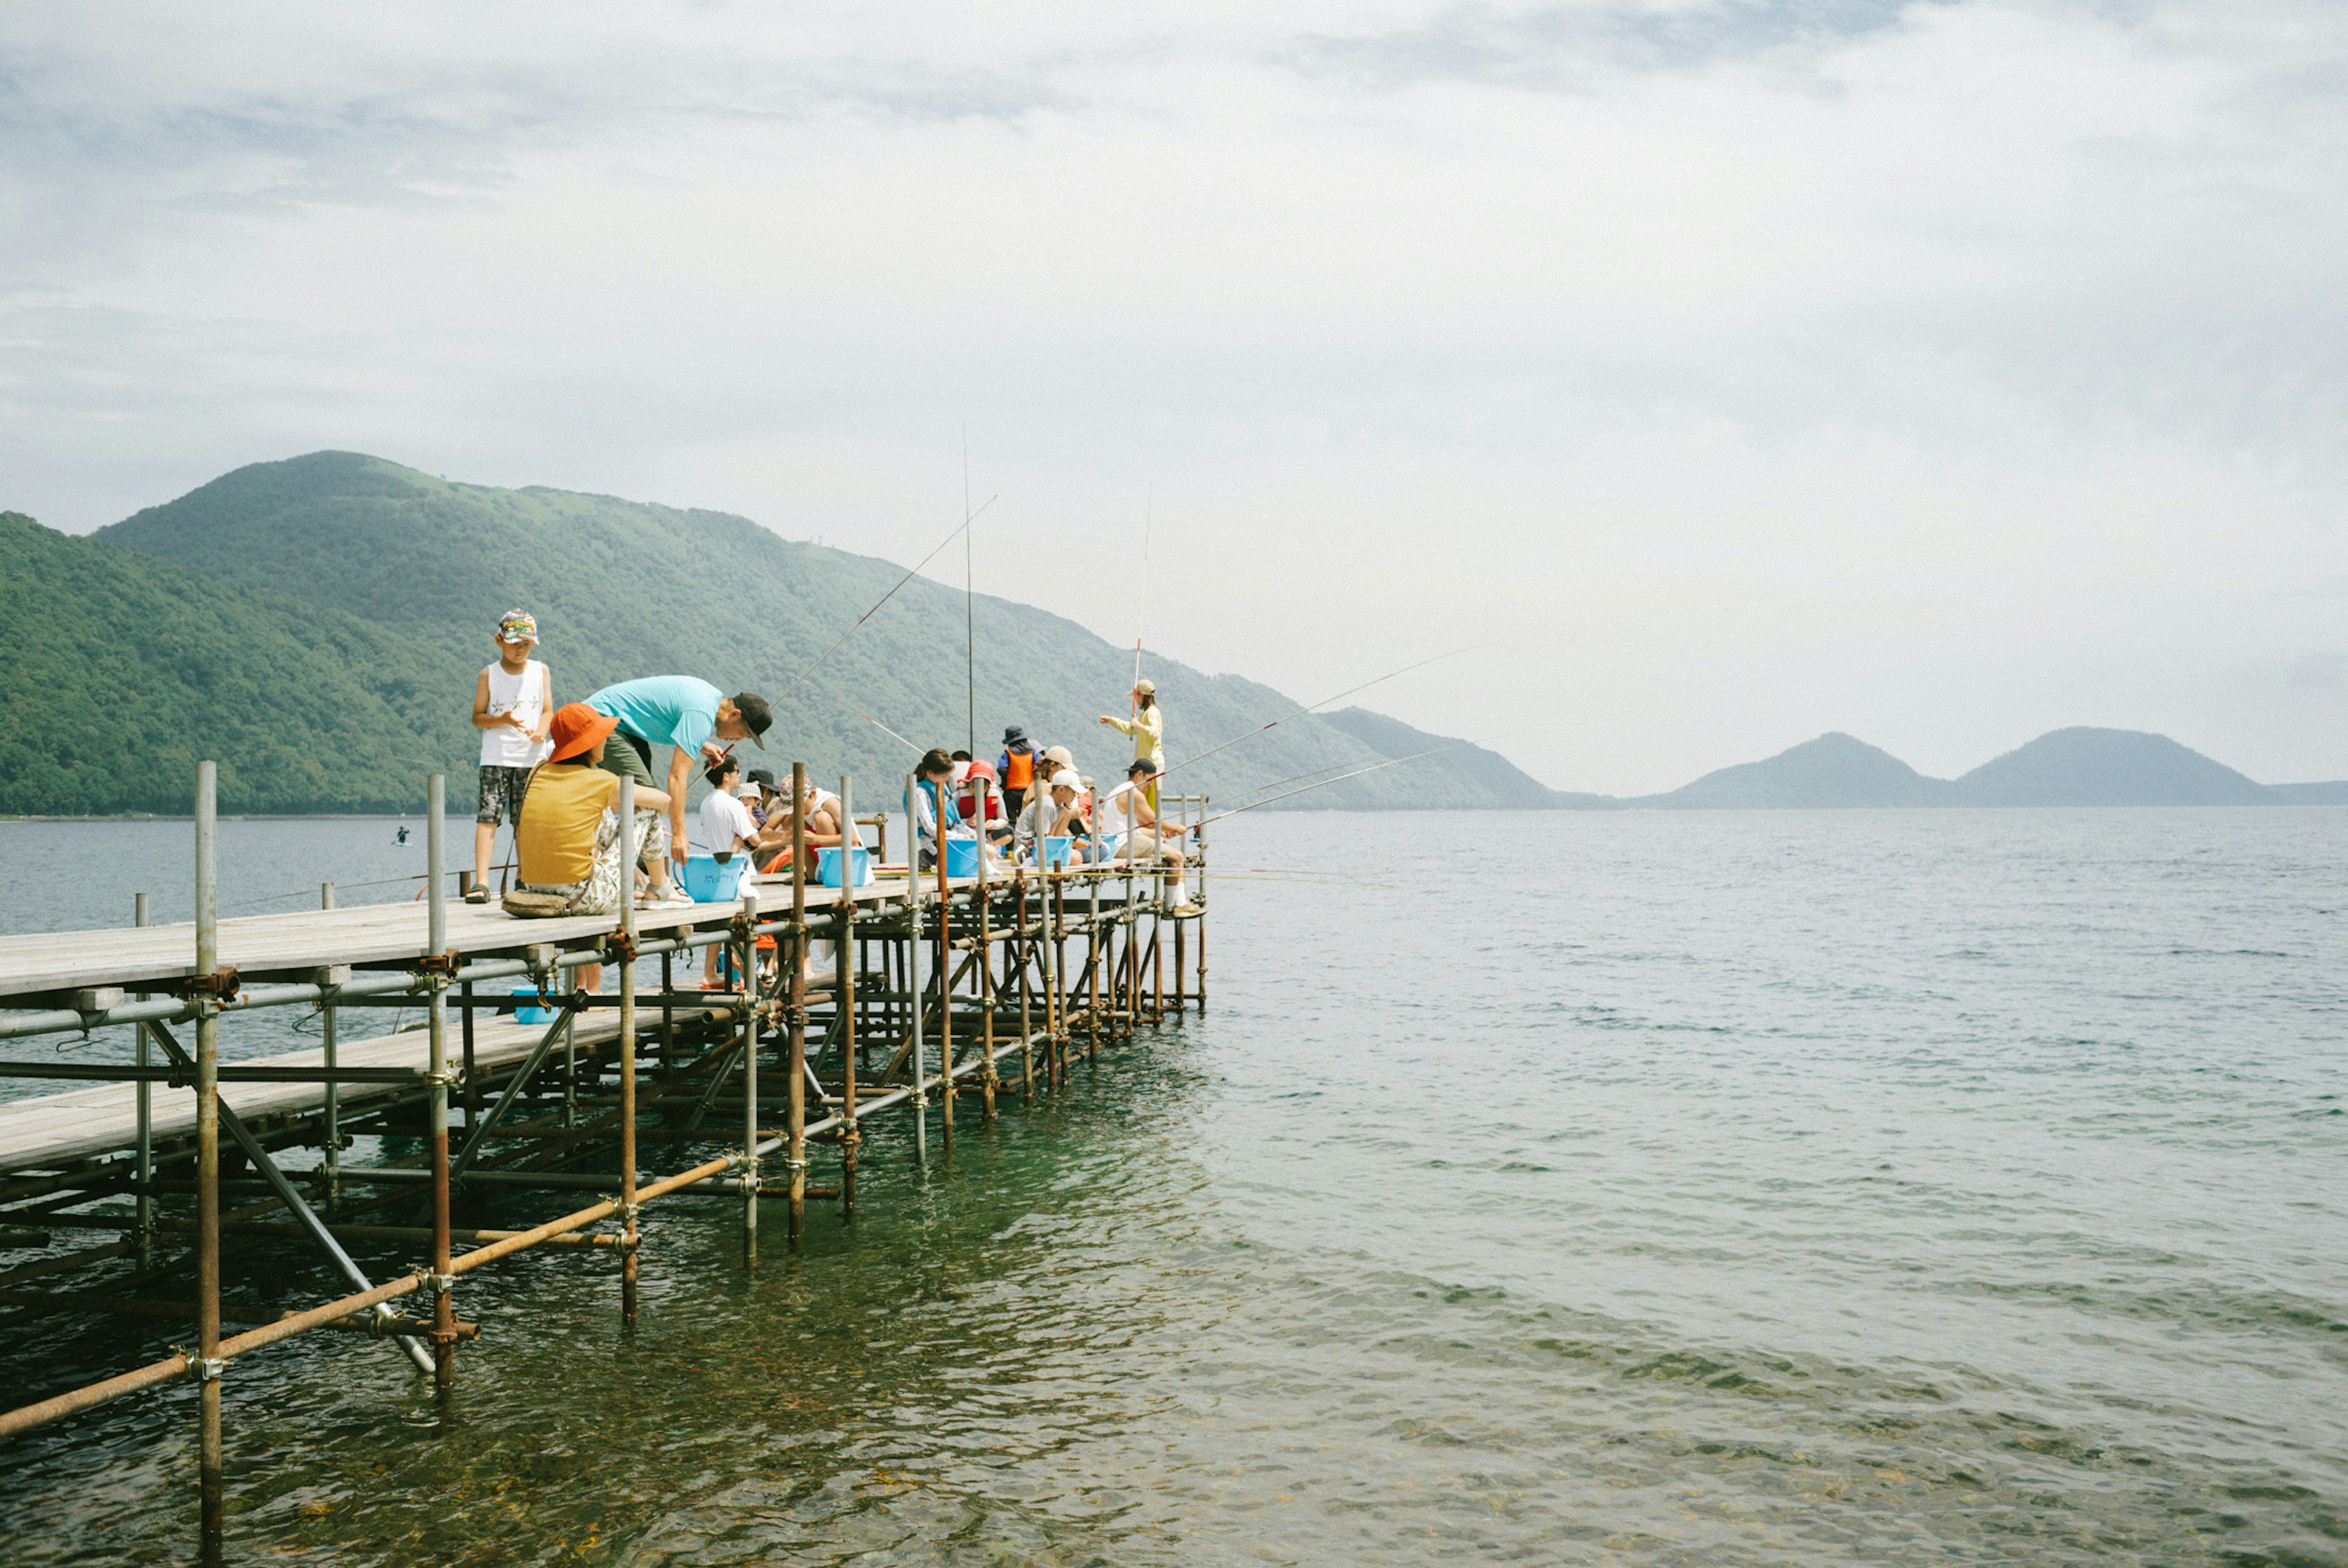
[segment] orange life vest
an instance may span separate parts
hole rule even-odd
[[[1035,757],[1032,752],[1005,752],[1007,767],[1003,782],[1004,788],[1025,792],[1033,784]]]

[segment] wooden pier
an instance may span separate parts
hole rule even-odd
[[[197,919],[129,927],[0,938],[0,1076],[84,1082],[65,1091],[0,1102],[0,1312],[17,1323],[15,1387],[41,1390],[38,1323],[71,1313],[194,1325],[195,1347],[0,1413],[0,1440],[142,1390],[193,1380],[200,1388],[199,1530],[208,1556],[223,1542],[221,1378],[267,1373],[266,1347],[315,1328],[363,1329],[446,1388],[479,1329],[457,1311],[482,1266],[530,1247],[557,1246],[615,1275],[619,1322],[632,1323],[647,1204],[679,1193],[738,1198],[746,1262],[756,1265],[761,1205],[780,1206],[794,1246],[815,1203],[854,1213],[861,1123],[883,1112],[910,1121],[914,1158],[994,1118],[1001,1097],[1065,1091],[1075,1062],[1205,1004],[1204,845],[1193,850],[1200,908],[1166,912],[1156,865],[994,868],[975,878],[896,866],[848,891],[809,884],[802,840],[788,876],[747,878],[734,903],[527,920],[444,897],[441,779],[428,781],[426,896],[410,903],[319,910],[218,920],[211,764],[203,764],[196,787]],[[348,1289],[235,1332],[221,1319],[221,1274],[291,1246],[329,1262]],[[292,1008],[317,1020],[319,1048],[258,1056],[221,1052],[242,1017]],[[527,1229],[459,1224],[467,1205],[520,1199],[551,1211]],[[63,1057],[38,1038],[86,1034],[112,1052]],[[394,1008],[423,1014],[421,1027],[376,1034],[363,1024]],[[1163,798],[1168,823],[1204,822],[1204,796]],[[696,989],[709,948],[722,953],[725,990]],[[614,989],[589,991],[576,971],[604,964]]]

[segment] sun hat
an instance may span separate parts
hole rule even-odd
[[[1081,780],[1076,773],[1068,769],[1063,769],[1054,774],[1050,780],[1048,787],[1052,789],[1065,788],[1080,791],[1082,787]]]
[[[1006,726],[1003,735],[1003,743],[1007,747],[1017,745],[1024,746],[1030,743],[1023,726],[1016,724]]]
[[[737,797],[755,800],[761,798],[763,793],[759,784],[754,781],[746,778],[736,788],[735,792]]]
[[[528,611],[519,609],[508,610],[500,619],[498,626],[497,640],[500,642],[509,644],[538,641],[538,628],[534,617]]]
[[[759,784],[769,790],[774,790],[778,787],[775,774],[771,770],[761,768],[749,770],[746,774],[746,779]]]
[[[550,734],[553,748],[549,761],[562,761],[591,750],[618,729],[618,718],[601,714],[584,702],[573,702],[559,708],[551,719]]]
[[[1136,694],[1145,696],[1154,696],[1157,689],[1153,681],[1148,678],[1143,678],[1135,682],[1133,690]]]

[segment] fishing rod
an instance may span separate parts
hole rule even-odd
[[[1276,718],[1254,730],[1195,755],[1160,772],[1157,776],[1161,779],[1169,774],[1262,733],[1287,721],[1426,666],[1491,644],[1480,644],[1465,647],[1423,660]]]
[[[1134,649],[1133,684],[1138,687],[1141,675],[1141,655],[1145,630],[1150,552],[1150,538],[1154,511],[1154,480],[1146,490],[1144,550],[1141,573],[1139,600],[1137,611],[1137,635]],[[1133,701],[1134,716],[1138,718],[1138,698]]]
[[[778,704],[803,683],[859,629],[959,535],[968,530],[979,516],[1000,497],[993,497],[973,514],[968,511],[963,523],[901,579],[804,671],[775,700]]]
[[[1238,807],[1201,819],[1193,831],[1211,823],[1319,788],[1386,768],[1472,745],[1473,742],[1463,741],[1402,758],[1395,759],[1368,766],[1262,801]]]
[[[963,425],[963,447],[965,513],[966,692],[968,704],[969,750],[974,757],[978,750],[975,735],[974,617],[974,584],[971,535],[966,530],[974,515],[970,512],[970,476],[967,421]]]
[[[918,745],[868,714],[861,714],[861,718],[913,750],[918,753],[925,753],[925,749]]]

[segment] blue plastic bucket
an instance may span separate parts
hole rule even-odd
[[[821,886],[840,887],[839,852],[837,847],[823,847],[819,850],[818,880]],[[858,845],[853,850],[853,886],[870,886],[873,878],[870,852]]]
[[[511,995],[517,999],[529,999],[530,1004],[518,1007],[513,1015],[516,1021],[524,1024],[545,1024],[552,1022],[555,1016],[555,1009],[537,1004],[541,994],[535,987],[512,989]]]
[[[710,856],[694,855],[685,864],[682,880],[685,892],[697,903],[730,902],[737,897],[741,880],[749,865],[749,856],[737,852],[722,865]]]
[[[1066,835],[1046,835],[1042,841],[1044,848],[1042,865],[1047,869],[1069,865],[1073,838]]]
[[[975,839],[947,839],[944,845],[944,864],[949,878],[977,877],[980,869],[979,845]]]

